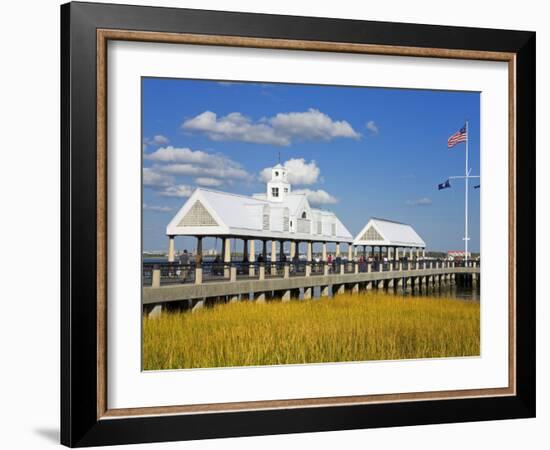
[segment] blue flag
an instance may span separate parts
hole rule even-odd
[[[443,183],[438,184],[438,189],[440,190],[448,188],[452,187],[451,186],[450,182],[451,181],[447,180]]]

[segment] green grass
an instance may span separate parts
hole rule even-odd
[[[166,313],[156,318],[143,317],[143,367],[146,370],[333,362],[469,356],[480,355],[480,310],[478,302],[457,300],[452,298],[404,297],[375,293],[357,295],[344,295],[317,300],[283,302],[274,301],[263,304],[244,302],[224,304],[191,312]]]

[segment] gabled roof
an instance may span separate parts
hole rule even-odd
[[[299,239],[315,241],[340,242],[351,242],[352,236],[346,228],[333,213],[324,212],[334,218],[335,227],[335,235],[321,235],[314,233],[309,234],[278,231],[273,229],[265,230],[263,220],[265,211],[276,211],[287,207],[289,215],[297,215],[304,209],[311,209],[305,194],[289,194],[283,202],[270,202],[265,199],[202,188],[197,188],[183,206],[176,214],[168,225],[166,231],[168,235],[213,236],[219,236],[223,235],[275,239]],[[270,213],[270,220],[277,220],[274,215]],[[314,223],[312,229],[316,230]]]
[[[342,236],[346,237],[353,238],[351,234],[347,228],[345,226],[339,219],[337,216],[334,216],[336,224],[336,236]]]
[[[425,248],[426,244],[411,225],[406,224],[390,220],[377,218],[371,218],[362,230],[358,233],[353,242],[354,245],[363,245],[413,247]]]
[[[279,204],[284,207],[288,207],[290,215],[299,215],[302,209],[311,209],[308,202],[306,194],[299,194],[289,193],[285,195],[284,200]]]

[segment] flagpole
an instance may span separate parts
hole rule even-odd
[[[469,239],[470,241],[468,227],[469,220],[468,211],[469,203],[468,199],[469,189],[469,178],[476,178],[480,179],[480,175],[474,176],[470,175],[471,170],[469,167],[469,153],[468,155],[469,148],[469,123],[467,119],[464,128],[466,136],[465,145],[466,143],[465,156],[465,171],[464,176],[449,176],[446,182],[438,185],[439,190],[451,187],[449,181],[452,179],[460,179],[464,178],[465,183],[464,228],[464,260],[466,263],[469,259],[468,253]],[[451,136],[448,141],[448,148],[454,147],[456,144],[464,141],[459,139],[462,135],[462,127],[459,131]]]
[[[468,232],[468,190],[469,184],[468,161],[468,150],[469,138],[468,125],[468,121],[466,121],[466,142],[465,165],[465,238],[464,236],[465,244],[465,261],[468,262],[468,243],[469,239]]]

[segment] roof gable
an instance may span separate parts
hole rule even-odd
[[[413,247],[426,247],[425,243],[411,225],[383,219],[372,218],[365,226],[354,239],[354,244],[359,245],[389,245]]]
[[[307,199],[307,195],[303,194],[295,194],[291,193],[286,195],[281,205],[288,207],[290,215],[297,216],[297,217],[301,216],[302,211],[305,210],[308,212],[308,216],[311,215],[311,208]]]
[[[202,188],[197,188],[168,224],[167,229],[167,234],[180,234],[183,228],[186,234],[206,226],[211,230],[222,232],[227,230],[227,225],[221,217],[205,197]]]
[[[210,213],[204,206],[198,198],[191,207],[179,222],[177,226],[179,227],[202,226],[217,226],[219,225]]]
[[[376,229],[372,223],[365,231],[361,237],[360,239],[363,240],[376,240],[374,241],[380,240],[380,241],[384,240],[384,239]]]

